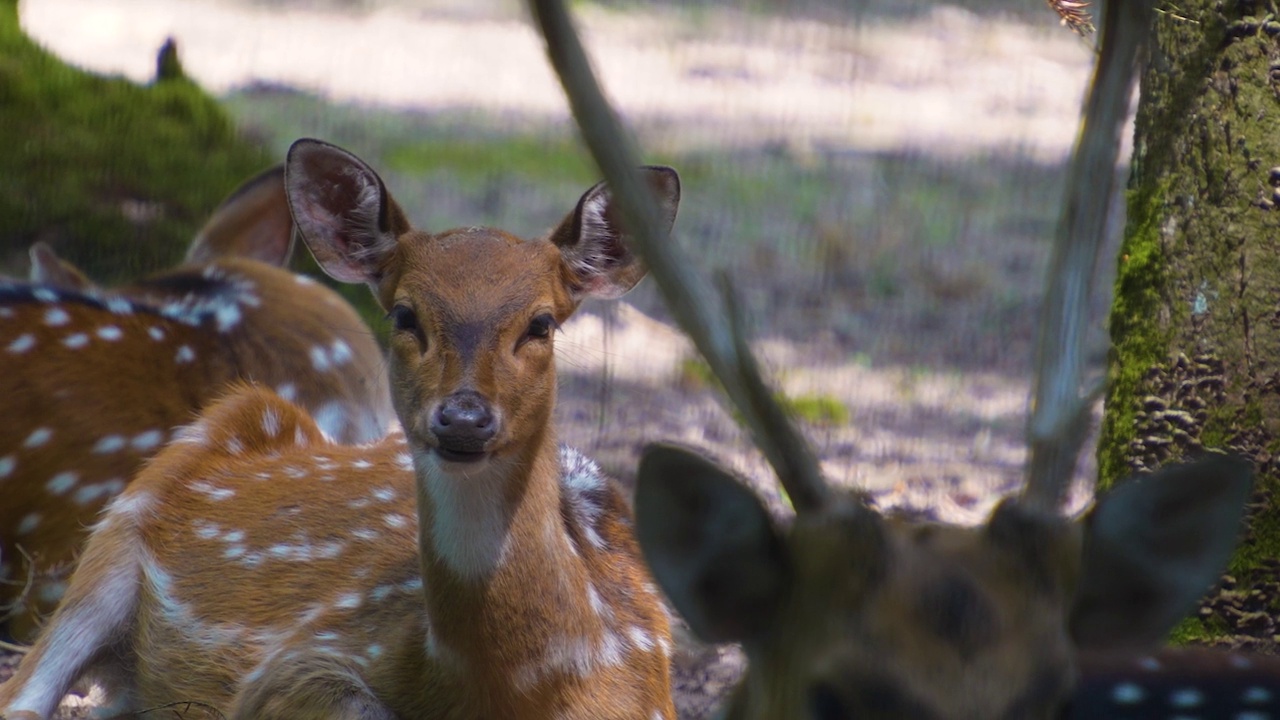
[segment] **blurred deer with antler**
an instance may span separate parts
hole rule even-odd
[[[792,499],[798,514],[790,529],[778,529],[758,499],[730,474],[692,451],[668,445],[650,446],[640,464],[636,503],[638,537],[659,584],[699,637],[712,642],[741,641],[751,665],[726,708],[726,718],[1030,720],[1106,704],[1073,695],[1079,672],[1102,672],[1091,651],[1132,652],[1157,646],[1219,575],[1236,540],[1252,471],[1245,461],[1216,454],[1132,480],[1100,499],[1082,521],[1062,517],[1060,507],[1087,429],[1092,394],[1082,392],[1084,314],[1104,227],[1137,54],[1147,36],[1151,6],[1134,0],[1108,2],[1103,41],[1080,140],[1071,162],[1041,329],[1026,489],[1001,503],[984,526],[969,528],[884,517],[856,490],[833,488],[822,479],[815,457],[763,381],[735,314],[717,315],[714,298],[673,243],[658,243],[653,209],[631,175],[629,146],[599,91],[566,13],[558,0],[533,0],[534,11],[587,143],[614,188],[623,214],[638,231],[634,240],[677,319],[702,352]],[[1227,708],[1235,718],[1258,718],[1248,699],[1270,701],[1268,693],[1240,693]],[[1105,699],[1131,716],[1145,690],[1135,685]],[[1079,17],[1083,3],[1050,3],[1067,17]],[[1181,708],[1196,716],[1197,698],[1188,694]]]

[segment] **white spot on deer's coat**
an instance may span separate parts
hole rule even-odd
[[[181,427],[175,432],[173,439],[173,443],[204,445],[207,441],[207,427],[204,422],[197,421],[197,422]]]
[[[374,490],[373,494],[374,498],[383,502],[390,502],[396,498],[396,491],[392,488],[385,487]]]
[[[233,544],[224,550],[223,555],[224,559],[235,559],[245,555],[246,549],[243,545]]]
[[[330,354],[330,358],[334,366],[340,366],[349,363],[353,358],[353,354],[349,345],[341,339],[337,339],[331,344]]]
[[[304,285],[312,285],[316,283],[316,281],[308,276],[298,274],[300,275],[294,275],[294,279],[297,284]]]
[[[1194,688],[1185,688],[1174,691],[1169,697],[1169,704],[1174,707],[1181,709],[1194,708],[1199,706],[1204,702],[1205,698],[1204,694],[1200,691]]]
[[[153,429],[140,433],[130,440],[130,444],[136,451],[143,452],[154,449],[162,443],[164,439],[164,434],[161,430]]]
[[[165,334],[163,330],[155,325],[148,328],[148,335],[157,342],[165,340]]]
[[[8,455],[0,458],[0,479],[7,477],[12,474],[13,471],[16,467],[16,460],[12,455]]]
[[[638,626],[631,626],[627,631],[628,636],[634,646],[642,651],[647,652],[652,651],[655,646],[652,635],[644,629]]]
[[[89,342],[89,336],[83,333],[75,333],[65,337],[61,342],[67,347],[73,349],[78,349],[87,346]]]
[[[215,315],[216,325],[219,332],[227,332],[236,326],[242,320],[242,314],[238,305],[232,303],[228,303],[219,306],[215,311]]]
[[[349,425],[347,409],[340,401],[332,401],[322,404],[312,414],[315,423],[326,436],[332,438],[344,438]]]
[[[70,317],[66,311],[61,308],[56,307],[48,309],[44,316],[44,321],[46,325],[53,327],[57,327],[65,325],[70,322]]]
[[[331,367],[331,361],[327,351],[323,346],[313,346],[309,352],[310,360],[315,370],[321,372],[328,371]]]
[[[194,360],[196,356],[194,351],[189,345],[181,345],[178,349],[175,355],[175,361],[180,364],[188,363]]]
[[[102,340],[109,341],[118,341],[123,337],[123,333],[119,327],[107,325],[99,328],[96,333]]]
[[[276,388],[277,394],[283,399],[291,402],[296,400],[297,396],[297,387],[292,383],[283,383]]]
[[[371,644],[366,648],[365,653],[368,656],[375,659],[381,656],[383,652],[383,647],[379,644]]]
[[[190,483],[189,487],[194,490],[203,494],[215,501],[220,501],[228,499],[235,496],[235,491],[229,488],[221,488],[204,481],[198,481]]]
[[[29,350],[35,346],[36,342],[35,337],[29,333],[25,333],[12,341],[7,347],[8,352],[12,354],[20,354]]]
[[[41,513],[33,512],[22,517],[16,529],[17,534],[24,535],[34,531],[39,525],[42,519]]]
[[[131,314],[133,310],[131,303],[125,299],[116,297],[117,298],[111,298],[106,301],[106,306],[108,310],[114,314],[121,315]]]
[[[412,471],[413,469],[412,457],[407,453],[398,453],[395,458],[395,462],[396,466],[405,471]]]
[[[1241,695],[1241,704],[1258,705],[1269,703],[1273,696],[1271,691],[1264,687],[1258,686],[1251,686],[1244,691]]]
[[[281,427],[281,420],[274,408],[269,408],[263,412],[262,421],[262,427],[267,436],[273,438],[279,434]]]
[[[108,435],[99,439],[92,449],[95,454],[104,454],[116,452],[124,448],[126,444],[126,440],[121,435]]]
[[[13,317],[14,313],[12,309],[7,307],[0,307],[0,318],[9,318]]]
[[[357,608],[361,605],[362,599],[358,593],[347,593],[339,596],[334,603],[334,607],[340,609],[353,609]]]
[[[64,495],[79,482],[79,474],[68,470],[67,473],[59,473],[49,478],[49,482],[45,483],[45,489],[55,495]]]
[[[208,540],[218,537],[221,533],[221,527],[216,523],[212,523],[201,520],[196,520],[194,532],[197,537]]]
[[[1122,705],[1131,705],[1141,703],[1145,698],[1145,692],[1142,687],[1134,683],[1127,683],[1121,683],[1113,687],[1110,695],[1113,702]]]
[[[369,528],[358,528],[350,532],[354,538],[361,540],[370,541],[376,540],[380,537],[379,533]]]
[[[363,459],[359,459],[352,462],[350,467],[357,469],[367,469],[372,467],[372,463],[368,461]]]
[[[118,478],[114,478],[99,483],[87,484],[83,485],[77,489],[74,498],[78,504],[87,505],[101,499],[109,498],[121,492],[125,485],[124,481]]]
[[[115,498],[104,511],[104,522],[109,522],[119,517],[136,519],[151,511],[155,498],[151,493],[142,491],[123,493]]]
[[[29,448],[34,448],[39,447],[47,443],[52,436],[52,430],[46,427],[41,427],[34,430],[24,441],[24,447]]]
[[[399,528],[406,526],[408,522],[407,518],[405,516],[397,514],[385,514],[383,517],[383,521],[388,527]]]
[[[46,303],[57,302],[59,298],[58,294],[50,288],[42,287],[33,288],[32,295],[38,301]]]

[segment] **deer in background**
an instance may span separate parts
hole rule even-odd
[[[0,714],[11,720],[47,717],[77,679],[98,681],[111,699],[106,716],[192,700],[231,718],[332,717],[674,719],[668,676],[670,645],[667,617],[638,553],[625,499],[590,460],[557,444],[551,417],[556,396],[553,344],[557,329],[586,297],[618,297],[646,273],[629,249],[608,188],[597,184],[546,239],[524,241],[499,230],[466,227],[434,235],[412,229],[374,171],[353,155],[320,141],[300,140],[288,152],[287,189],[296,224],[320,265],[337,280],[368,283],[391,319],[389,374],[392,400],[404,432],[358,448],[330,443],[305,411],[264,388],[241,388],[214,404],[155,458],[107,509],[87,544],[62,604],[13,678],[0,687]],[[669,231],[679,200],[679,179],[669,167],[644,170]]]
[[[393,421],[382,353],[370,330],[346,301],[322,284],[283,269],[292,251],[292,223],[285,199],[282,168],[275,168],[247,182],[216,210],[190,246],[186,263],[121,289],[102,289],[40,242],[31,248],[34,284],[0,284],[0,447],[0,619],[15,638],[30,639],[61,596],[84,538],[101,509],[195,412],[225,392],[230,381],[263,383],[311,411],[323,431],[341,442],[364,442],[383,436]]]
[[[728,472],[692,451],[669,445],[652,445],[641,457],[636,496],[637,535],[657,581],[697,635],[710,642],[742,642],[750,667],[723,712],[726,719],[805,718],[816,720],[1030,720],[1036,718],[1207,718],[1258,720],[1276,715],[1277,662],[1236,656],[1221,664],[1259,670],[1218,676],[1223,698],[1185,682],[1190,667],[1209,667],[1200,652],[1144,659],[1137,651],[1158,645],[1222,571],[1239,531],[1253,471],[1243,460],[1216,454],[1123,483],[1076,523],[1060,515],[1060,506],[1085,434],[1092,402],[1081,394],[1084,309],[1107,211],[1137,50],[1145,40],[1151,5],[1133,0],[1108,2],[1099,64],[1067,183],[1068,192],[1050,274],[1039,354],[1027,486],[1022,495],[1004,500],[982,527],[967,528],[881,516],[857,490],[833,488],[824,481],[813,453],[763,380],[727,292],[728,314],[717,314],[715,298],[660,229],[654,209],[630,169],[631,148],[597,86],[568,15],[558,0],[532,0],[533,12],[588,146],[615,193],[621,214],[634,230],[634,245],[651,269],[672,313],[697,345],[784,485],[798,513],[789,529],[779,529],[760,501]],[[1165,660],[1179,663],[1170,675],[1158,672]]]

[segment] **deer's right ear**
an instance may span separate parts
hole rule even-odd
[[[748,641],[760,637],[772,623],[791,575],[784,544],[767,512],[757,498],[733,476],[695,453],[671,445],[655,444],[645,449],[638,472],[635,506],[637,539],[656,580],[699,638],[709,642]]]
[[[1102,498],[1086,521],[1081,579],[1070,618],[1070,631],[1078,646],[1091,649],[1137,649],[1157,644],[1195,605],[1223,573],[1241,530],[1244,506],[1252,487],[1252,471],[1248,461],[1223,455],[1211,455],[1192,463],[1168,466],[1148,476],[1128,480]]]
[[[340,281],[376,285],[382,278],[384,269],[394,252],[398,236],[410,229],[403,213],[390,197],[378,175],[365,163],[349,152],[318,140],[302,139],[295,142],[288,153],[285,169],[286,194],[295,225],[320,266],[331,276]]]

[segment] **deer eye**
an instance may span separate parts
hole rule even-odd
[[[543,314],[533,318],[529,325],[525,335],[526,339],[542,339],[550,337],[553,330],[558,327],[553,317],[549,314]]]
[[[393,324],[394,329],[398,331],[405,331],[414,332],[419,329],[416,313],[409,307],[402,305],[395,305],[388,314]]]

